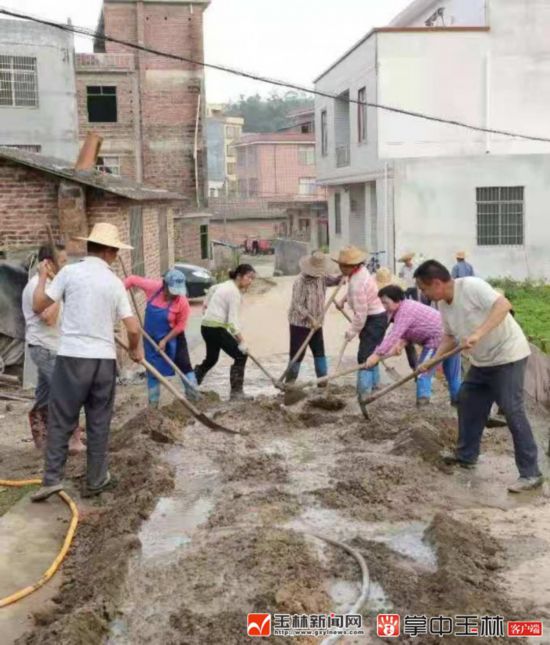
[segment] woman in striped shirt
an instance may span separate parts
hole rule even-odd
[[[358,364],[364,364],[383,338],[388,324],[386,313],[378,295],[378,290],[376,282],[365,267],[366,253],[354,246],[347,246],[340,251],[337,261],[343,275],[348,277],[349,281],[347,295],[337,306],[342,309],[347,301],[354,314],[351,325],[346,334],[346,338],[349,342],[359,334]],[[375,366],[369,369],[363,369],[358,371],[357,388],[358,399],[362,410],[364,400],[379,383],[379,367]]]

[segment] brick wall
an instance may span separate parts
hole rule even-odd
[[[200,229],[201,225],[209,225],[208,218],[194,218],[176,217],[174,221],[174,251],[175,261],[185,262],[207,267],[209,264],[209,258],[201,258]],[[211,234],[209,230],[209,236],[211,240]]]
[[[56,237],[59,233],[59,224],[57,214],[58,199],[57,192],[58,180],[35,170],[0,159],[0,250],[8,250],[13,251],[17,249],[34,248],[47,241],[46,224],[50,224]]]
[[[139,77],[143,154],[143,179],[144,183],[183,193],[196,205],[194,148],[195,124],[199,96],[203,90],[203,69],[195,64],[172,60],[142,52],[135,52],[136,66],[139,71]],[[105,34],[134,42],[142,42],[147,46],[195,60],[203,60],[203,7],[195,5],[119,3],[104,5]],[[201,118],[198,136],[199,152],[198,156],[199,192],[202,198],[204,194],[205,155],[202,144],[203,135]],[[107,53],[132,52],[122,46],[109,42],[105,44]],[[204,103],[199,114],[204,115]]]
[[[248,220],[228,221],[226,226],[223,221],[210,221],[210,240],[220,240],[230,242],[234,244],[242,245],[247,235],[251,238],[271,239],[278,236],[280,224],[287,220],[282,219],[270,220]]]

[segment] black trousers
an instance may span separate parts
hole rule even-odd
[[[310,328],[294,325],[290,325],[290,360],[294,357],[311,331]],[[314,358],[323,357],[325,356],[325,351],[323,334],[322,329],[318,329],[312,336],[308,344]],[[297,363],[301,362],[305,356],[306,348],[297,359]]]
[[[239,372],[244,373],[244,369],[247,359],[247,355],[242,353],[238,348],[238,343],[234,337],[224,328],[201,326],[201,333],[206,345],[206,355],[204,361],[194,369],[200,385],[207,372],[215,366],[219,359],[220,351],[224,351],[228,355],[235,360],[234,367],[239,367]]]
[[[367,317],[365,325],[360,333],[359,338],[358,363],[364,363],[374,351],[374,350],[383,340],[388,324],[388,320],[386,312]]]
[[[180,369],[185,375],[193,371],[193,369],[190,358],[187,340],[184,331],[177,338],[176,353],[174,362]]]

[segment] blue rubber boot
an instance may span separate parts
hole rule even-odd
[[[148,402],[149,407],[154,408],[158,408],[160,401],[160,385],[158,380],[153,376],[148,373],[147,376]]]
[[[374,376],[373,370],[359,370],[357,378],[357,393],[359,405],[363,416],[367,419],[369,418],[365,401],[366,398],[372,393]]]
[[[377,365],[373,368],[372,369],[373,379],[372,384],[373,382],[373,390],[379,390],[381,386],[380,383],[381,379],[380,374],[380,367],[381,366]]]
[[[290,366],[290,367],[285,378],[285,383],[292,383],[296,381],[298,377],[301,365],[301,362],[297,362]]]
[[[323,357],[314,357],[314,363],[315,371],[317,378],[321,378],[328,375],[328,364],[327,359],[324,355]],[[326,387],[327,383],[323,383],[318,385],[318,387]]]
[[[191,387],[188,383],[183,382],[186,396],[190,400],[195,401],[199,400],[200,396],[198,390],[199,385],[195,373],[192,371],[185,374],[187,380],[195,387]]]

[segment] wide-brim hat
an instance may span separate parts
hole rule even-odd
[[[456,254],[456,258],[459,260],[465,260],[466,256],[466,252],[464,251],[458,251]]]
[[[399,259],[399,262],[406,262],[411,260],[415,257],[415,253],[411,252],[410,253],[406,253],[402,255]]]
[[[127,250],[132,250],[133,247],[121,241],[118,229],[115,225],[107,223],[96,223],[93,227],[91,232],[88,237],[74,237],[75,240],[90,242],[113,248]]]
[[[366,251],[362,250],[355,246],[351,245],[342,248],[336,258],[332,260],[340,265],[354,266],[362,263],[366,260],[367,256]]]
[[[330,272],[330,268],[326,255],[320,251],[317,251],[309,255],[300,258],[299,263],[300,270],[307,275],[313,277],[324,277]]]
[[[379,292],[383,288],[387,286],[393,285],[401,287],[403,289],[405,285],[397,276],[393,274],[389,268],[385,267],[380,267],[375,274],[375,278]]]

